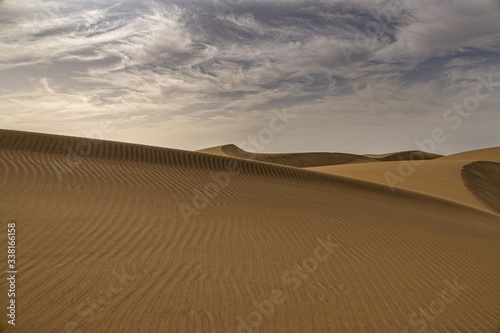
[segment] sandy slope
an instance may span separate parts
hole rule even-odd
[[[496,147],[461,153],[430,160],[408,162],[404,161],[381,162],[359,165],[352,165],[348,166],[336,165],[309,168],[312,170],[359,179],[392,186],[398,188],[410,190],[450,200],[480,209],[495,212],[491,205],[486,203],[483,198],[467,188],[462,179],[462,169],[469,164],[479,160],[490,161],[500,161],[500,147]],[[481,191],[486,187],[481,186]]]
[[[345,153],[325,153],[321,152],[303,153],[256,153],[248,152],[232,144],[227,145],[217,146],[200,150],[199,152],[222,156],[232,157],[296,167],[311,167],[333,165],[350,164],[372,162],[382,161],[411,160],[415,158],[428,160],[440,157],[441,155],[417,151],[409,151],[394,153],[374,155],[360,155]]]
[[[392,184],[396,189],[406,189],[450,200],[484,210],[491,210],[488,206],[479,199],[470,191],[466,187],[461,178],[461,171],[463,167],[471,162],[462,160],[434,160],[432,161],[425,161],[420,165],[412,167],[406,162],[382,162],[374,163],[365,166],[361,165],[353,165],[348,167],[340,165],[327,166],[311,168],[312,170],[364,180],[386,185]]]
[[[485,203],[491,208],[498,213],[500,213],[500,163],[485,161],[477,161],[466,165],[462,169],[461,175],[465,185],[474,195]]]
[[[386,186],[288,167],[191,152],[135,145],[11,131],[0,131],[0,219],[4,223],[0,247],[6,249],[6,222],[13,219],[17,224],[18,274],[17,312],[18,318],[15,330],[2,319],[0,326],[6,332],[383,332],[478,332],[496,332],[500,327],[500,218],[496,215],[438,199],[402,190],[394,193]],[[7,282],[1,278],[2,303],[7,304]],[[69,149],[87,156],[83,159],[67,153]],[[78,146],[90,149],[86,155]]]

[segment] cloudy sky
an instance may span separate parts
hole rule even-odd
[[[119,2],[104,0],[0,0],[0,128],[100,138],[192,150],[228,143],[241,144],[253,136],[265,138],[256,149],[266,152],[331,151],[370,153],[419,149],[415,140],[430,139],[435,128],[441,128],[446,138],[436,143],[435,152],[446,154],[473,149],[500,145],[500,2],[493,0],[456,1],[450,0],[340,0],[127,0]],[[295,115],[269,138],[269,125],[275,113]]]

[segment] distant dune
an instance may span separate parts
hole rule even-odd
[[[0,332],[411,332],[497,332],[500,327],[500,216],[495,211],[493,181],[498,180],[498,164],[431,160],[426,162],[402,185],[423,182],[427,192],[419,193],[362,180],[364,174],[374,182],[377,170],[362,167],[397,169],[398,162],[351,163],[375,158],[342,154],[268,154],[250,158],[232,145],[212,154],[61,136],[0,130],[0,218],[4,224],[0,247],[7,250],[7,221],[16,222],[18,289],[16,297],[17,324],[14,328],[1,320]],[[360,180],[278,164],[304,166],[332,162],[345,171],[352,167]],[[433,188],[452,186],[461,197],[451,202],[448,194],[432,193]],[[8,281],[4,277],[0,283],[3,305],[7,304]],[[335,173],[332,165],[323,171]]]
[[[443,160],[469,160],[467,161],[482,160],[489,161],[500,162],[500,147],[492,147],[488,148],[465,152],[451,155],[442,157]]]
[[[490,195],[491,199],[485,201],[484,196],[479,194],[485,192],[498,193],[500,186],[493,182],[486,187],[486,183],[481,184],[481,186],[467,185],[462,180],[464,167],[477,160],[490,161],[500,161],[500,147],[496,147],[452,155],[430,160],[407,162],[381,162],[359,165],[344,166],[340,165],[325,166],[309,168],[312,170],[359,179],[386,185],[391,185],[396,188],[410,190],[449,200],[486,211],[495,212],[491,202],[496,201],[495,207],[500,203],[500,196]],[[466,172],[466,178],[470,177],[470,172]],[[469,190],[474,187],[474,191]],[[494,187],[497,192],[493,191]]]
[[[369,157],[381,162],[388,161],[414,160],[430,160],[442,157],[442,155],[431,153],[419,151],[404,151],[400,152],[381,154],[367,154],[363,156]]]
[[[344,153],[324,153],[320,152],[302,153],[277,153],[273,154],[267,153],[256,153],[248,152],[232,144],[206,148],[198,151],[200,152],[222,156],[232,157],[296,167],[311,167],[333,165],[361,163],[382,161],[409,160],[414,158],[423,159],[432,159],[442,156],[435,154],[427,153],[416,151],[411,151],[377,155],[360,155]]]

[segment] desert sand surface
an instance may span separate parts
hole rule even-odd
[[[232,157],[295,167],[312,167],[332,165],[350,164],[385,161],[411,160],[417,158],[427,160],[434,159],[442,156],[441,155],[417,151],[406,151],[402,152],[372,155],[361,155],[345,153],[329,153],[321,152],[299,153],[274,153],[276,154],[249,152],[244,150],[232,144],[217,146],[200,150],[199,152],[222,156]]]
[[[17,273],[16,326],[8,325],[5,319],[0,322],[0,332],[439,332],[500,332],[500,216],[473,195],[457,194],[456,200],[450,201],[449,195],[428,195],[375,183],[375,174],[368,177],[371,182],[298,168],[213,154],[44,134],[0,130],[0,218],[6,230],[9,220],[16,224]],[[424,163],[418,170],[437,167],[446,169],[434,181],[435,189],[447,185],[479,193],[491,200],[491,188],[483,188],[498,170],[496,165],[473,164],[466,177],[467,187],[460,175],[462,167],[474,162],[435,159]],[[385,165],[398,162],[373,162],[336,166],[346,168]],[[8,284],[3,277],[0,286],[5,312]],[[7,236],[3,231],[0,248],[7,249]],[[421,177],[417,170],[403,185]]]

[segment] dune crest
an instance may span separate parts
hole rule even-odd
[[[364,156],[369,157],[381,162],[392,161],[418,160],[431,160],[442,157],[444,156],[442,155],[416,150],[412,151],[405,151],[392,153],[380,154],[365,154]]]
[[[234,157],[244,159],[283,165],[302,168],[332,165],[351,164],[384,161],[409,160],[413,159],[426,160],[441,157],[441,155],[434,154],[418,151],[412,151],[375,155],[360,155],[345,153],[328,153],[320,152],[298,153],[255,153],[246,151],[233,144],[230,144],[198,150],[200,152],[222,156]]]

